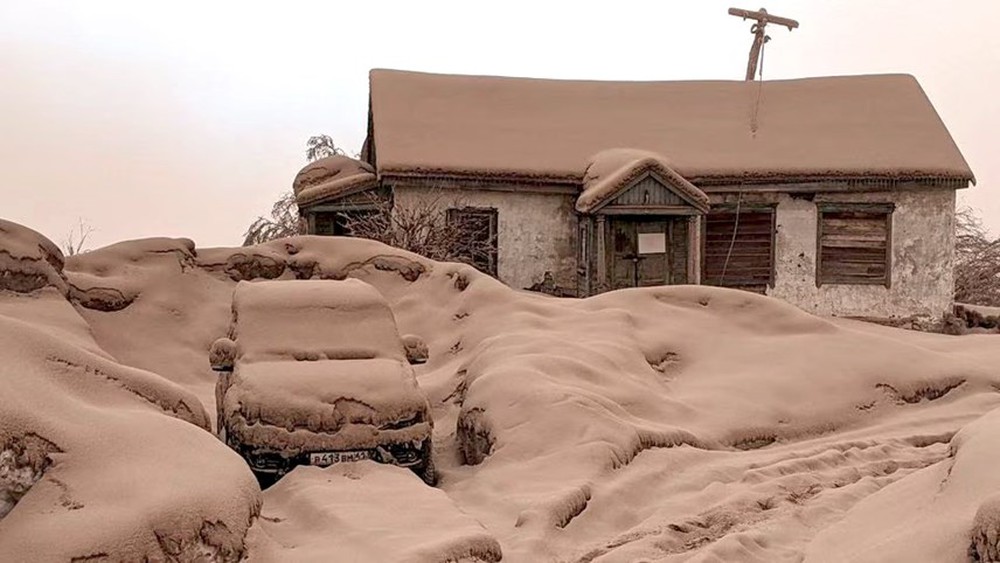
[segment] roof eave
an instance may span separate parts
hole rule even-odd
[[[750,174],[681,174],[685,179],[697,186],[745,185],[749,187],[765,184],[795,184],[825,182],[869,184],[896,184],[912,182],[934,184],[948,184],[956,190],[976,184],[976,178],[971,174],[950,174],[915,172],[901,175],[883,172],[859,173],[783,173],[765,172]],[[533,184],[582,185],[583,176],[576,174],[515,173],[508,171],[488,171],[484,170],[437,168],[401,168],[379,170],[379,178],[388,181],[395,179],[423,179],[470,180]],[[962,183],[967,185],[954,187]]]

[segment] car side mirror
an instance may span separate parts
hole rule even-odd
[[[233,366],[236,355],[237,349],[236,343],[230,339],[224,337],[216,340],[211,346],[209,353],[209,359],[212,370],[220,372],[229,372],[233,371]]]
[[[422,364],[427,362],[429,357],[429,353],[427,345],[420,336],[412,335],[403,335],[402,340],[406,353],[407,359],[410,364]]]

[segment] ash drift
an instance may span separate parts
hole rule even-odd
[[[65,452],[39,450],[48,465],[0,523],[0,551],[61,558],[108,552],[112,559],[175,558],[188,546],[217,545],[218,559],[241,557],[264,561],[329,559],[438,561],[472,559],[516,561],[969,561],[969,551],[986,561],[997,552],[997,465],[1000,347],[992,334],[950,338],[820,318],[773,299],[725,289],[684,286],[617,291],[586,299],[557,299],[514,291],[464,265],[438,263],[364,240],[301,237],[241,249],[198,249],[186,239],[135,240],[74,257],[52,271],[67,288],[1,292],[0,315],[20,321],[3,326],[4,338],[35,328],[47,344],[3,346],[2,382],[32,405],[26,411],[2,395],[0,421],[4,437],[36,432]],[[205,360],[213,341],[228,330],[235,282],[248,279],[315,280],[361,278],[385,297],[402,332],[422,335],[430,360],[414,370],[433,412],[438,488],[429,488],[409,471],[369,462],[294,470],[261,496],[244,461],[206,430],[215,410],[215,375]],[[58,354],[107,358],[101,373],[131,373],[129,388],[156,390],[156,405],[84,370],[71,380],[44,359],[56,345],[67,348]],[[172,415],[163,397],[194,398],[205,410],[192,424]],[[6,234],[0,246],[17,257],[38,250],[38,238],[22,253]],[[103,400],[99,408],[85,408],[76,386]],[[108,426],[79,425],[66,414],[79,412]],[[107,524],[100,511],[111,506],[125,526]],[[47,380],[74,384],[53,392]],[[39,540],[38,530],[60,530]],[[219,542],[220,521],[229,534]]]

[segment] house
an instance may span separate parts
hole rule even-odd
[[[757,82],[729,81],[609,82],[444,75],[385,70],[371,71],[368,134],[359,161],[337,156],[315,162],[301,170],[293,187],[312,234],[343,234],[345,216],[371,211],[372,193],[391,199],[393,206],[407,206],[434,196],[449,208],[448,220],[479,221],[493,245],[489,256],[475,258],[474,264],[515,288],[543,288],[561,295],[588,295],[619,288],[668,284],[708,284],[756,291],[779,297],[817,314],[876,317],[939,316],[952,305],[955,191],[975,183],[974,175],[917,80],[907,75],[866,75]]]

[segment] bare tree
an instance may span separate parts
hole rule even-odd
[[[345,229],[352,236],[376,240],[397,248],[404,249],[434,260],[464,262],[495,275],[495,260],[496,240],[488,222],[476,216],[460,213],[466,207],[460,202],[447,205],[439,193],[409,205],[393,205],[389,199],[370,195],[372,211],[351,213],[346,216]]]
[[[88,237],[95,230],[80,218],[78,222],[78,227],[76,231],[71,229],[63,241],[62,246],[62,250],[66,256],[74,256],[85,251],[84,246]]]
[[[306,154],[307,160],[311,162],[328,156],[339,155],[346,155],[347,153],[342,149],[336,146],[330,136],[321,133],[321,135],[311,136],[308,140]]]
[[[252,222],[244,234],[243,246],[257,244],[280,238],[302,234],[306,234],[307,230],[304,219],[300,217],[294,193],[286,191],[273,205],[270,217],[260,216]],[[309,137],[307,141],[306,158],[311,162],[331,155],[347,155],[344,150],[336,146],[331,137],[324,134]]]
[[[298,235],[306,233],[306,223],[299,215],[295,197],[292,192],[285,192],[273,206],[270,217],[259,216],[248,228],[244,235],[243,247],[261,243],[280,238]]]
[[[990,240],[987,231],[974,209],[966,206],[956,211],[955,282],[955,302],[992,306],[1000,306],[1000,238]]]

